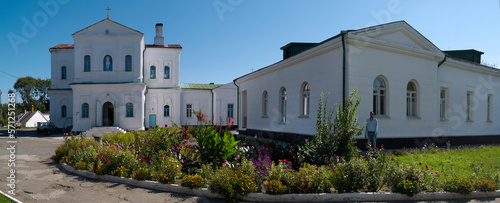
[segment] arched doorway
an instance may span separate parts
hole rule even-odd
[[[103,106],[102,118],[103,126],[113,126],[114,122],[114,108],[112,103],[110,102],[105,102]]]

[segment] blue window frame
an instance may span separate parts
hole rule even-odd
[[[126,55],[125,60],[125,71],[127,72],[131,72],[132,70],[132,56],[130,55]]]
[[[91,62],[90,59],[91,59],[89,55],[85,55],[84,58],[84,72],[90,72],[90,66]]]
[[[103,71],[113,71],[112,58],[110,55],[106,55],[103,59]]]
[[[67,79],[67,70],[66,66],[62,66],[61,69],[61,79]]]
[[[62,118],[66,118],[67,116],[67,108],[64,104],[61,108],[61,116]]]
[[[133,104],[131,103],[127,103],[126,106],[126,117],[133,117]]]
[[[169,66],[165,66],[164,69],[164,79],[170,79],[170,67]]]
[[[150,69],[150,79],[156,79],[156,66],[151,66]]]
[[[81,118],[88,118],[89,116],[89,104],[87,103],[83,103],[81,108],[82,108],[81,112],[82,110]]]
[[[164,117],[170,117],[170,109],[169,105],[165,105],[164,108]]]

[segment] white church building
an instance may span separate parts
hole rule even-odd
[[[240,133],[264,135],[265,134],[285,135],[289,134],[314,135],[318,105],[321,93],[329,94],[329,106],[333,107],[335,103],[340,104],[343,99],[347,99],[354,88],[358,88],[358,95],[362,100],[357,110],[357,115],[362,126],[372,110],[379,122],[379,138],[430,138],[429,143],[439,141],[440,137],[481,136],[500,135],[500,70],[480,64],[482,52],[473,50],[442,51],[416,30],[404,21],[399,21],[361,29],[344,31],[319,43],[290,43],[283,47],[283,60],[240,77],[234,80],[238,88],[239,118],[239,127]]]
[[[143,130],[151,126],[160,126],[176,124],[181,125],[197,125],[197,118],[194,112],[200,111],[207,115],[206,120],[215,123],[226,124],[229,117],[237,122],[236,115],[237,104],[236,87],[232,82],[224,85],[212,84],[180,84],[180,55],[183,47],[175,44],[164,45],[163,24],[156,24],[156,35],[154,39],[154,44],[145,44],[144,34],[139,31],[130,28],[108,19],[104,19],[73,34],[74,44],[60,44],[49,49],[51,56],[50,116],[53,123],[61,129],[69,119],[73,124],[73,131],[85,131],[94,127],[107,126],[115,126],[127,130]]]

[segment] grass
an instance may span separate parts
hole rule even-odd
[[[426,165],[429,167],[428,173],[438,171],[443,180],[450,180],[452,177],[457,176],[467,178],[474,178],[473,175],[478,178],[487,177],[491,177],[496,174],[500,173],[500,146],[481,146],[476,148],[463,148],[449,149],[451,150],[433,148],[425,150],[411,150],[400,156],[393,155],[394,160],[402,164],[409,164],[414,163],[420,166],[423,172],[427,170]]]
[[[5,196],[0,194],[0,203],[11,203],[14,202]]]

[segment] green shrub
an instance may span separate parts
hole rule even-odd
[[[217,174],[217,170],[215,170],[212,166],[207,164],[203,164],[200,169],[199,171],[199,175],[203,178],[205,183],[204,187],[208,187],[208,183],[212,181],[210,180]]]
[[[182,165],[180,161],[175,157],[171,155],[164,154],[161,150],[157,155],[153,155],[151,159],[152,161],[152,165],[156,166],[156,170],[161,174],[165,174],[170,173],[173,179],[174,179],[181,176]]]
[[[304,164],[299,170],[300,171],[291,173],[290,180],[288,181],[286,186],[290,189],[292,193],[319,193],[330,192],[331,184],[329,171],[326,166],[319,167],[312,165],[308,164]]]
[[[405,179],[397,184],[395,187],[395,192],[396,192],[407,195],[407,196],[411,197],[421,192],[422,191],[421,186],[421,185],[418,181],[412,180],[407,180]]]
[[[196,139],[198,142],[198,148],[202,161],[210,163],[214,163],[215,165],[219,165],[225,160],[229,160],[235,154],[237,149],[236,146],[239,141],[236,141],[233,135],[229,132],[225,131],[223,135],[219,134],[214,126],[199,126],[197,132]]]
[[[335,117],[333,120],[333,109],[327,109],[328,95],[323,103],[324,94],[322,93],[320,99],[318,113],[316,121],[316,133],[312,141],[307,141],[304,145],[299,148],[299,156],[302,162],[308,162],[314,164],[324,164],[326,160],[331,162],[337,160],[332,156],[337,155],[344,159],[348,160],[357,155],[358,151],[356,145],[355,137],[362,134],[364,128],[358,126],[358,119],[356,115],[356,110],[361,101],[361,98],[356,99],[357,89],[356,87],[351,93],[347,101],[343,101],[342,105],[335,105]]]
[[[366,157],[366,167],[368,172],[365,176],[367,181],[367,191],[374,192],[378,191],[385,185],[386,181],[386,172],[389,166],[389,160],[387,153],[383,152],[383,149],[381,150],[370,148]]]
[[[108,171],[105,164],[104,164],[100,162],[99,162],[96,167],[94,171],[97,175],[103,175],[107,174],[107,170]]]
[[[199,175],[187,175],[182,178],[181,186],[187,187],[191,189],[195,188],[199,188],[203,187],[205,183],[203,178]]]
[[[463,178],[455,177],[450,180],[445,182],[444,187],[444,191],[457,193],[465,195],[470,195],[473,191],[474,190],[473,185],[470,181]]]
[[[86,168],[86,163],[84,161],[80,161],[76,163],[74,167],[75,169],[80,170],[85,170]]]
[[[128,177],[128,172],[129,170],[123,166],[121,166],[118,168],[114,171],[113,171],[112,175],[114,175],[120,177]]]
[[[150,180],[151,178],[151,176],[149,170],[144,168],[140,168],[133,172],[132,178],[138,180]]]
[[[119,133],[110,134],[106,134],[102,136],[102,141],[111,144],[119,144],[123,146],[127,147],[134,143],[135,143],[135,135],[133,132],[129,132],[125,133],[117,132]]]
[[[419,167],[413,164],[407,166],[403,165],[398,165],[394,164],[389,167],[388,174],[388,181],[392,188],[392,191],[408,195],[408,196],[417,194],[422,191],[421,189],[424,183],[424,177]],[[416,187],[420,188],[419,190],[415,190]],[[407,187],[405,190],[405,186]]]
[[[497,190],[497,187],[491,182],[487,180],[478,180],[480,181],[476,181],[476,183],[474,185],[475,190],[481,192],[492,192]]]
[[[209,189],[213,192],[221,194],[227,201],[235,201],[239,198],[237,197],[246,195],[254,190],[255,185],[249,176],[244,174],[236,173],[228,167],[223,167],[215,176],[210,182]]]
[[[339,163],[333,167],[334,172],[331,178],[332,180],[333,186],[339,193],[352,192],[357,192],[364,189],[367,185],[367,181],[365,177],[368,172],[366,167],[362,159],[353,159],[347,162],[343,162]]]
[[[276,180],[272,180],[267,183],[266,192],[268,194],[274,195],[285,194],[288,192],[288,188],[280,181]]]

